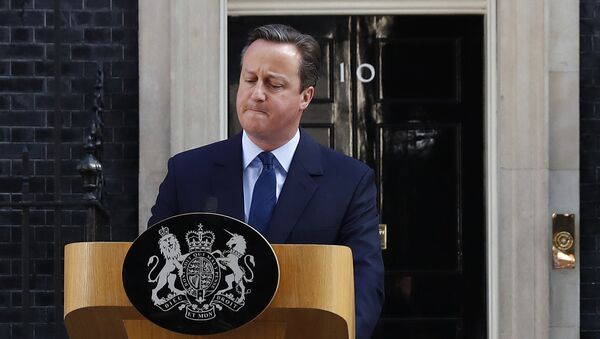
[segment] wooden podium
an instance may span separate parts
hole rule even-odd
[[[355,318],[354,309],[354,291],[352,257],[350,248],[339,246],[309,245],[273,245],[280,267],[280,283],[275,297],[270,306],[257,318],[241,327],[225,333],[207,336],[184,335],[164,329],[145,319],[131,304],[123,288],[121,271],[124,259],[131,243],[101,242],[72,243],[65,247],[64,298],[65,325],[71,339],[176,339],[183,338],[240,339],[327,338],[354,339]]]

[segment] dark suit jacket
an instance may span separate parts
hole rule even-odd
[[[359,161],[320,145],[301,130],[301,137],[265,236],[272,243],[305,243],[346,245],[352,249],[354,264],[356,316],[356,338],[361,339],[369,338],[377,322],[383,304],[383,265],[379,243],[378,225],[379,219],[376,203],[376,192],[373,170]],[[244,220],[241,132],[230,139],[181,153],[171,158],[168,163],[168,172],[160,188],[148,226],[172,215],[200,211],[216,212]]]

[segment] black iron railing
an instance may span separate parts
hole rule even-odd
[[[62,176],[60,148],[61,144],[60,133],[60,121],[54,126],[58,133],[54,133],[55,164],[53,176],[54,186],[54,199],[50,201],[36,201],[30,190],[30,183],[31,177],[29,171],[30,164],[29,150],[25,147],[22,153],[21,196],[21,201],[0,202],[0,209],[4,212],[15,210],[21,210],[21,283],[22,295],[21,299],[22,315],[22,338],[31,338],[33,333],[31,325],[32,311],[30,281],[30,271],[32,246],[30,234],[31,229],[30,220],[32,209],[49,210],[54,209],[53,231],[53,268],[55,338],[60,337],[63,332],[63,299],[62,292],[63,281],[62,262],[63,254],[62,231],[62,214],[64,210],[86,210],[85,233],[84,237],[86,241],[102,240],[99,231],[102,227],[107,226],[109,221],[109,214],[102,204],[104,180],[101,161],[103,145],[102,136],[103,124],[103,103],[102,99],[103,83],[103,71],[99,64],[94,89],[94,114],[89,131],[84,144],[85,154],[79,163],[77,169],[83,179],[83,194],[81,200],[67,201],[63,200],[60,189]]]

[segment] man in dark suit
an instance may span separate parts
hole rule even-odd
[[[174,155],[168,162],[168,172],[162,184],[148,224],[153,224],[171,215],[199,211],[216,212],[244,220],[257,229],[272,243],[306,243],[346,245],[352,249],[354,266],[356,317],[356,338],[365,339],[370,337],[381,311],[383,300],[383,267],[378,234],[378,215],[373,171],[361,162],[320,145],[298,127],[302,113],[313,98],[320,60],[320,48],[312,36],[302,34],[290,27],[281,25],[267,25],[250,32],[248,43],[244,49],[236,107],[239,121],[244,131],[227,140]]]

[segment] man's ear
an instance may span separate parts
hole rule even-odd
[[[315,90],[313,86],[308,87],[302,91],[301,95],[301,99],[300,106],[301,110],[305,110],[307,108],[311,101],[314,95]]]

